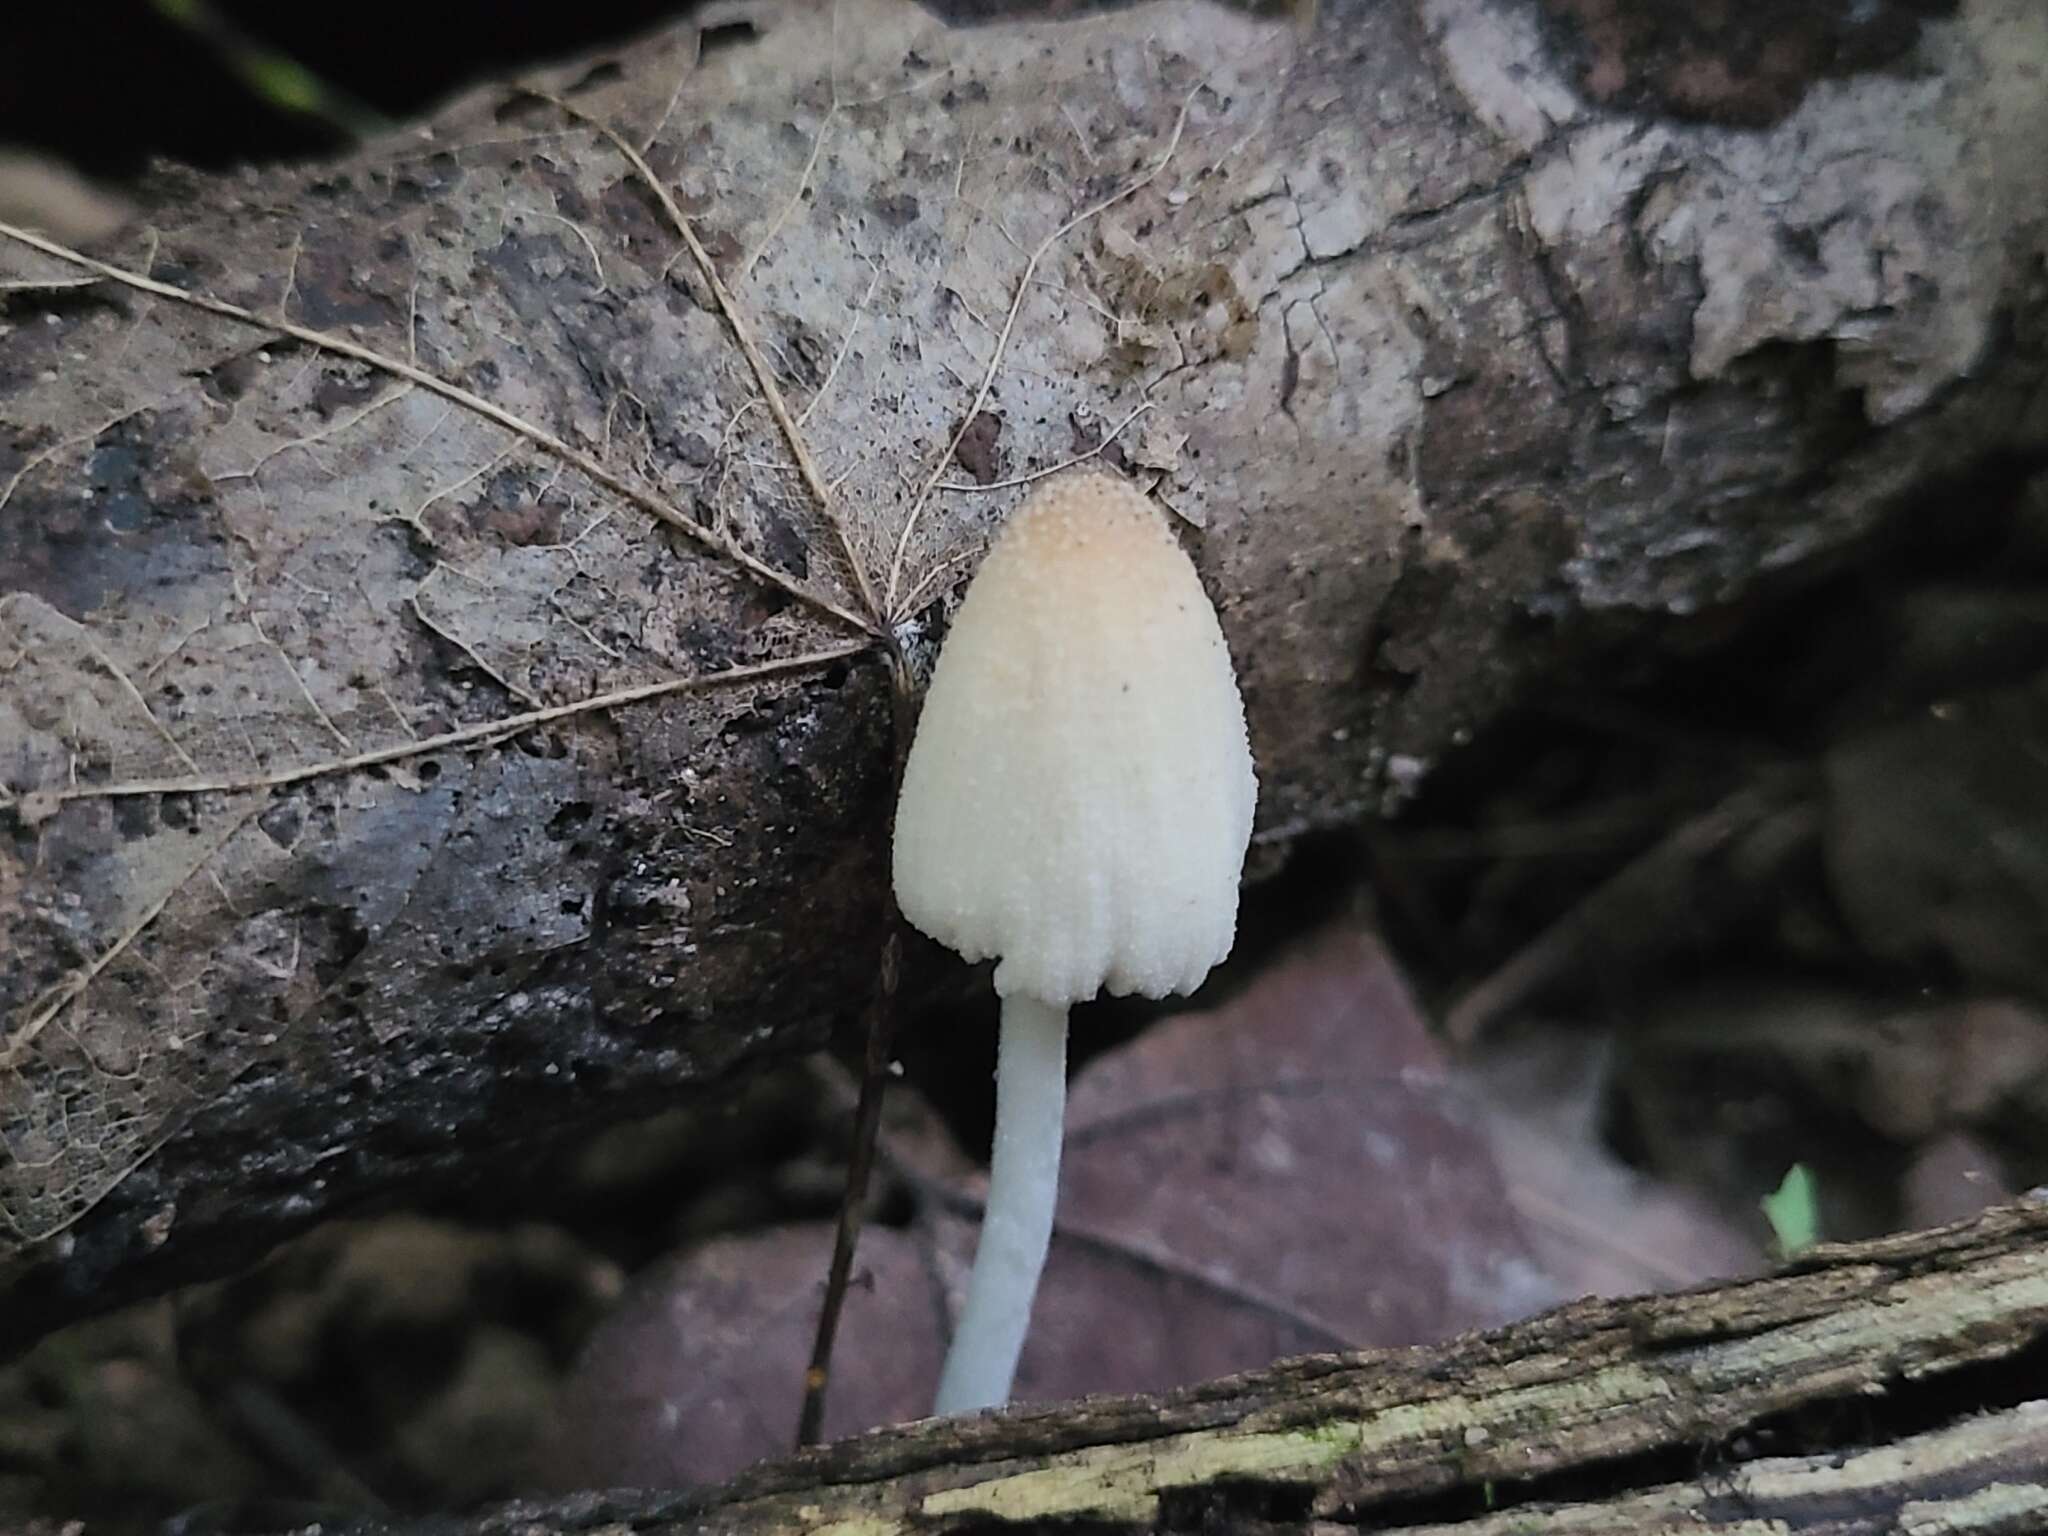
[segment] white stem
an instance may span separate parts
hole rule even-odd
[[[964,1308],[943,1369],[934,1407],[938,1415],[967,1412],[1007,1402],[1048,1248],[1056,1203],[1064,1117],[1067,1008],[1020,995],[1003,1000],[998,1053],[995,1126],[987,1203]]]

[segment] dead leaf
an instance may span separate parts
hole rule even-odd
[[[787,1450],[793,1441],[812,1333],[834,1234],[830,1224],[813,1223],[718,1239],[652,1267],[591,1339],[566,1390],[561,1426],[535,1478],[538,1487],[666,1486],[722,1480],[755,1460]],[[840,1331],[825,1427],[828,1438],[915,1416],[927,1407],[943,1354],[945,1334],[921,1242],[902,1231],[871,1227],[862,1237]]]
[[[1557,1297],[1523,1239],[1482,1126],[1447,1081],[1438,1049],[1375,937],[1348,923],[1305,943],[1228,1004],[1165,1021],[1081,1071],[1073,1085],[1058,1227],[1016,1386],[1020,1401],[1165,1388],[1306,1352],[1419,1342],[1517,1317]],[[553,1487],[709,1480],[789,1446],[832,1232],[821,1224],[719,1239],[654,1269],[592,1341],[576,1371],[559,1457],[547,1474]],[[975,1245],[981,1179],[937,1180],[941,1162],[900,1117],[916,1101],[905,1094],[884,1145],[926,1194],[913,1228],[864,1234],[834,1366],[826,1428],[830,1436],[925,1414]]]
[[[1624,1295],[1755,1273],[1765,1263],[1758,1243],[1719,1214],[1705,1196],[1634,1169],[1615,1156],[1602,1135],[1601,1121],[1613,1074],[1612,1043],[1592,1029],[1526,1026],[1490,1042],[1468,1079],[1485,1104],[1486,1123],[1513,1203],[1547,1272],[1565,1295]]]

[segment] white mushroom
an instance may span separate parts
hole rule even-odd
[[[1063,1132],[1066,1010],[1103,990],[1157,997],[1192,991],[1230,950],[1257,791],[1241,701],[1217,617],[1190,562],[1155,506],[1124,481],[1098,473],[1066,476],[1043,485],[1015,512],[978,571],[945,641],[906,765],[893,843],[895,894],[910,922],[971,960],[995,957],[994,985],[1002,1000],[995,1131],[987,1206],[964,1311],[940,1381],[936,1411],[962,1412],[1007,1400],[1050,1237]]]

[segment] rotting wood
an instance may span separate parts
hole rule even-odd
[[[1563,1536],[1668,1531],[1873,1533],[2028,1530],[2048,1491],[2048,1201],[2036,1197],[1933,1232],[1818,1248],[1775,1277],[1671,1296],[1577,1303],[1495,1332],[1413,1350],[1308,1357],[1154,1398],[1106,1398],[884,1430],[752,1469],[721,1488],[671,1493],[585,1495],[555,1504],[516,1504],[465,1518],[351,1527],[362,1536],[429,1536],[510,1531],[550,1536],[626,1527],[640,1533],[804,1532],[870,1536],[986,1529],[991,1521],[1117,1532],[1261,1528],[1259,1520],[1437,1536]]]
[[[945,593],[1029,475],[1089,452],[1141,410],[1178,449],[1135,469],[1185,519],[1237,657],[1264,788],[1259,849],[1386,810],[1547,673],[1609,640],[1653,649],[1681,620],[1852,549],[1950,474],[2048,455],[2038,400],[2048,316],[2032,185],[2048,104],[2023,78],[2048,12],[1983,0],[1925,28],[1910,66],[1829,78],[1743,129],[1595,105],[1519,0],[1322,5],[1315,28],[1189,1],[1072,21],[950,30],[908,0],[840,0],[837,30],[762,4],[752,42],[699,59],[687,26],[559,74],[550,92],[621,135],[687,218],[799,424],[818,475],[802,474],[675,226],[610,140],[517,89],[490,89],[342,164],[215,178],[164,172],[137,227],[87,254],[142,279],[76,284],[76,266],[4,236],[0,245],[0,947],[0,1041],[70,999],[0,1071],[0,1353],[119,1300],[229,1268],[353,1202],[430,1191],[819,1041],[870,989],[888,908],[884,842],[894,681],[878,650],[780,678],[747,675],[870,629],[848,561],[880,592],[904,547],[902,593]],[[944,455],[984,416],[997,495],[956,491]],[[929,605],[900,625],[913,651],[944,618]],[[263,782],[259,814],[213,788]],[[930,984],[931,956],[911,952],[905,991]],[[237,826],[196,878],[192,852]]]

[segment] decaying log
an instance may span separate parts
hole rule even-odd
[[[959,1421],[919,1421],[753,1469],[722,1488],[663,1494],[594,1494],[551,1505],[520,1504],[461,1519],[362,1528],[361,1536],[553,1536],[595,1531],[892,1533],[984,1530],[1006,1521],[1100,1531],[1344,1529],[1485,1536],[1676,1532],[2015,1532],[2042,1529],[2048,1509],[2048,1205],[2035,1198],[1938,1231],[1814,1250],[1781,1275],[1715,1289],[1623,1302],[1585,1301],[1504,1329],[1431,1348],[1304,1358],[1156,1398],[1103,1398]]]
[[[685,27],[524,90],[489,89],[337,166],[212,178],[164,171],[137,223],[82,257],[10,230],[0,251],[0,1352],[85,1311],[242,1260],[351,1201],[434,1187],[820,1038],[871,986],[882,932],[893,646],[916,668],[985,535],[1036,472],[1099,456],[1179,513],[1240,662],[1263,784],[1259,849],[1388,807],[1549,666],[1617,637],[1650,647],[1676,623],[1834,558],[1953,476],[2043,450],[2040,145],[2048,140],[2048,14],[2028,0],[1976,0],[1922,26],[1912,5],[1884,48],[1772,86],[1716,113],[1709,71],[1680,95],[1618,77],[1595,24],[1519,0],[1323,3],[1313,23],[1178,3],[1054,23],[953,30],[906,2],[843,0],[830,10],[725,7],[713,50]]]

